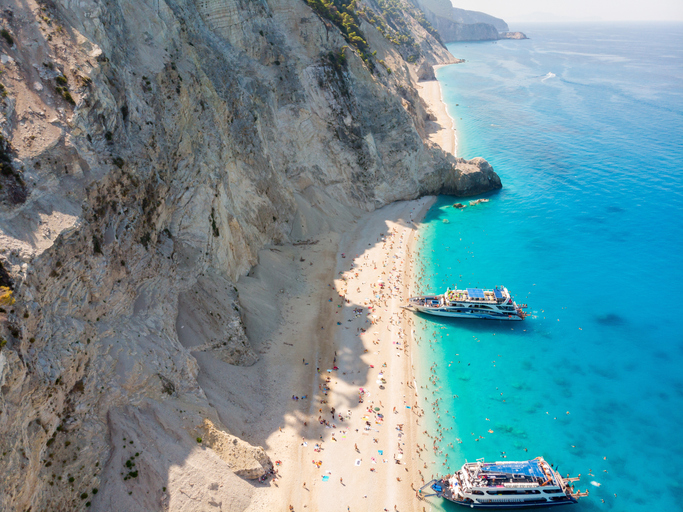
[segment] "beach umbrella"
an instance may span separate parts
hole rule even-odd
[[[375,407],[374,409],[375,411],[379,411],[381,409],[379,407]]]

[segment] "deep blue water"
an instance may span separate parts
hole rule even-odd
[[[457,125],[459,157],[485,156],[502,178],[504,190],[488,195],[490,202],[457,210],[451,206],[457,199],[443,196],[429,212],[421,232],[420,251],[424,274],[418,292],[442,292],[446,286],[506,286],[518,302],[527,303],[534,316],[521,323],[420,318],[418,322],[420,367],[419,381],[430,400],[441,398],[436,412],[424,401],[431,422],[445,432],[433,473],[458,469],[465,459],[518,460],[543,455],[564,474],[583,475],[579,487],[591,491],[573,511],[683,511],[683,149],[683,24],[539,25],[519,26],[531,40],[451,44],[450,51],[467,62],[438,70],[445,100]],[[427,380],[434,362],[437,388]]]

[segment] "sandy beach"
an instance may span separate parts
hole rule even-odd
[[[450,153],[456,156],[457,144],[455,128],[453,118],[449,115],[446,105],[443,100],[441,86],[438,80],[431,80],[429,81],[421,81],[418,85],[418,92],[427,105],[430,112],[434,115],[435,119],[426,123],[427,132],[430,141],[439,145],[445,152]],[[434,66],[435,70],[443,66]]]
[[[426,504],[415,497],[415,490],[421,486],[421,472],[432,474],[422,459],[427,453],[423,442],[418,450],[422,409],[416,407],[419,399],[414,382],[411,315],[400,308],[406,301],[411,280],[411,252],[417,223],[435,199],[431,197],[396,203],[357,218],[344,234],[328,233],[297,246],[279,246],[261,256],[260,270],[243,284],[239,292],[253,298],[260,286],[265,296],[275,289],[281,316],[263,311],[259,325],[247,327],[263,339],[254,343],[261,354],[262,382],[271,382],[272,388],[264,388],[263,413],[244,434],[263,445],[274,462],[277,475],[272,481],[257,485],[249,511],[278,510],[347,511],[421,511]],[[245,301],[251,320],[258,305]]]

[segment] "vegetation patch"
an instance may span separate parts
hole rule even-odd
[[[15,175],[15,172],[11,165],[11,158],[10,154],[11,150],[11,147],[8,141],[0,134],[0,173],[5,176],[11,176]]]
[[[214,238],[215,237],[219,237],[220,233],[216,223],[215,216],[215,211],[213,207],[212,207],[210,219],[213,233]]]
[[[4,286],[0,286],[0,306],[9,306],[14,305],[15,301],[12,290],[8,287]]]
[[[103,254],[100,241],[97,236],[93,236],[93,248],[94,254]]]
[[[124,481],[128,480],[132,478],[137,478],[139,473],[137,469],[133,469],[135,466],[135,461],[134,463],[135,456],[131,456],[124,464],[125,468],[129,470],[127,474],[124,477]]]
[[[152,233],[148,232],[144,234],[143,234],[140,239],[140,243],[144,246],[147,251],[148,247],[151,240],[151,234]]]
[[[0,35],[11,47],[14,43],[14,42],[13,38],[9,32],[6,28],[2,28],[1,30],[0,28]]]
[[[56,85],[55,89],[58,94],[62,96],[62,98],[72,105],[75,105],[75,101],[72,96],[66,84],[67,82],[65,76],[59,76],[55,79],[57,84],[65,84],[63,85]]]
[[[346,69],[347,59],[345,53],[347,46],[343,46],[339,51],[335,52],[331,51],[323,57],[323,62],[330,66],[339,74]]]
[[[12,159],[11,155],[12,149],[10,143],[0,134],[0,177],[9,179],[0,183],[0,188],[12,204],[21,204],[25,202],[28,196],[26,185],[23,180],[21,174],[16,171],[11,165]]]
[[[161,381],[162,387],[162,391],[167,394],[169,395],[173,395],[176,391],[176,390],[175,386],[171,380],[164,376],[160,374],[158,374],[159,377]]]
[[[0,287],[5,287],[13,290],[13,282],[9,274],[0,260]]]
[[[371,24],[387,39],[399,47],[399,51],[405,60],[411,63],[415,62],[421,55],[421,51],[406,20],[407,16],[411,17],[441,44],[445,47],[438,32],[426,19],[423,12],[419,9],[414,7],[404,0],[378,0],[379,14],[369,8],[363,10],[358,13]]]
[[[359,13],[356,10],[356,0],[306,0],[307,4],[321,16],[334,24],[341,32],[346,41],[359,52],[361,58],[372,72],[374,69],[374,65],[370,59],[369,48],[364,35],[359,27],[360,21]]]

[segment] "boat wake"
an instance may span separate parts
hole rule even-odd
[[[549,79],[557,76],[554,73],[550,72],[548,72],[541,81],[544,82]]]

